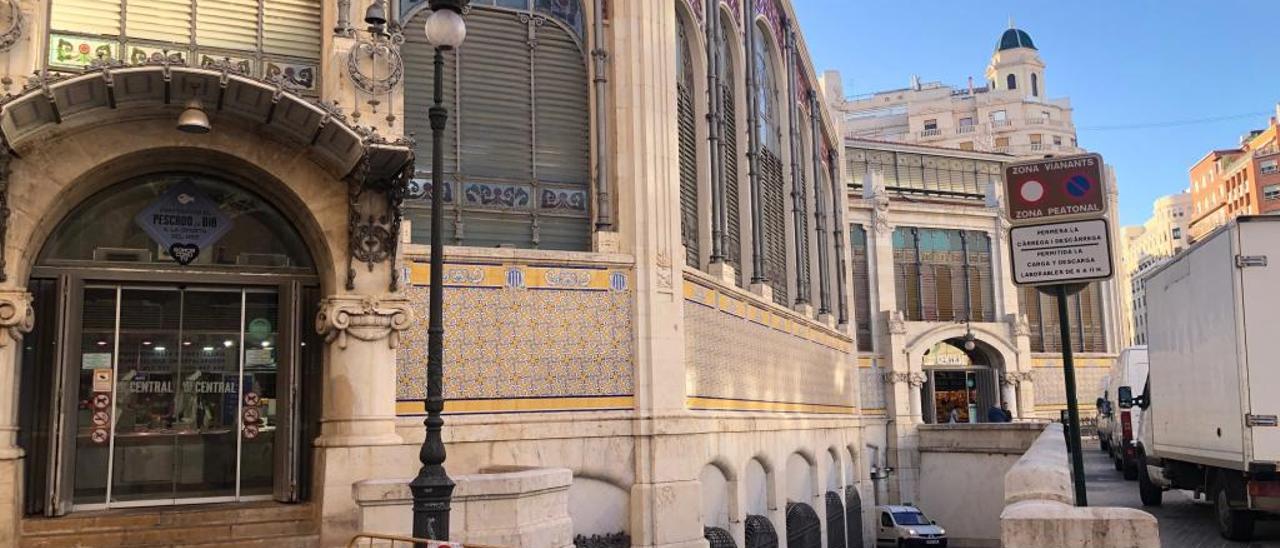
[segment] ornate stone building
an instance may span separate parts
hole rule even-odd
[[[842,113],[846,137],[888,141],[1008,154],[1019,157],[1078,154],[1085,151],[1078,146],[1070,100],[1066,98],[1048,98],[1046,66],[1028,32],[1011,27],[1000,37],[984,73],[985,79],[976,85],[971,77],[967,86],[951,86],[936,82],[922,82],[914,76],[908,88],[881,91],[849,98],[840,97],[832,106]],[[839,80],[838,72],[827,79]]]
[[[270,542],[282,546],[344,546],[363,523],[356,492],[365,480],[408,478],[417,470],[423,412],[428,220],[430,49],[422,37],[425,2],[391,2],[389,27],[365,30],[363,0],[12,0],[3,37],[0,307],[0,454],[0,545]],[[842,543],[859,537],[871,461],[865,446],[849,292],[850,245],[839,125],[817,94],[817,80],[790,6],[783,0],[472,0],[464,46],[446,54],[444,101],[452,112],[445,150],[447,468],[456,476],[509,467],[562,468],[573,475],[567,498],[573,533],[652,547],[767,542],[771,535]]]
[[[1002,201],[1003,167],[1015,158],[1007,155],[848,138],[846,142],[845,175],[848,187],[853,306],[864,421],[864,445],[883,458],[872,463],[873,492],[878,500],[934,502],[921,497],[918,424],[988,422],[990,409],[1004,404],[1015,418],[1027,420],[1055,419],[1066,404],[1055,298],[1013,284],[1008,257],[1008,223]],[[1077,397],[1084,408],[1092,405],[1093,391],[1123,345],[1122,310],[1113,281],[1092,284],[1068,301],[1077,376]]]

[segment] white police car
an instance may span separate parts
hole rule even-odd
[[[947,547],[946,530],[927,518],[918,508],[909,505],[883,505],[877,507],[877,546],[912,547]]]

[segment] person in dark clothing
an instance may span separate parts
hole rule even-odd
[[[1004,417],[1004,422],[1012,422],[1013,418],[1011,411],[1008,408],[1008,402],[1001,402],[1000,408]]]
[[[1000,408],[993,405],[989,409],[987,415],[987,422],[992,423],[996,423],[1007,422],[1005,416],[1005,412],[1000,409]]]

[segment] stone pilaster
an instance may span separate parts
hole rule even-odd
[[[407,300],[398,295],[338,295],[325,298],[315,320],[317,332],[325,336],[325,375],[320,437],[316,440],[319,474],[318,499],[322,506],[322,546],[332,546],[345,544],[358,526],[358,510],[351,496],[352,486],[355,482],[385,476],[385,465],[376,458],[380,447],[402,444],[404,440],[395,432],[396,378],[396,352],[401,333],[413,323],[414,315]]]
[[[635,482],[631,489],[631,538],[633,546],[705,546],[700,522],[684,502],[700,497],[697,477],[683,477],[672,461],[688,457],[652,436],[657,422],[685,411],[686,376],[685,371],[682,279],[676,258],[681,251],[679,220],[679,182],[675,120],[669,113],[676,111],[676,15],[674,2],[611,2],[608,43],[611,51],[612,123],[615,139],[614,174],[618,196],[617,226],[623,237],[623,249],[634,254],[636,263],[636,309],[637,313],[635,391],[638,420],[635,441]]]
[[[17,363],[21,340],[34,326],[34,312],[31,304],[32,296],[23,289],[2,289],[0,293],[0,387],[5,396],[0,403],[0,546],[16,545],[16,535],[21,506],[21,480],[19,476],[23,451],[17,446],[18,416],[18,379]]]

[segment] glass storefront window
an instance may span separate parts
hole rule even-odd
[[[114,285],[86,287],[85,296],[77,433],[75,505],[87,507],[149,505],[173,501],[225,501],[272,495],[274,483],[276,417],[279,411],[276,348],[280,315],[277,292],[269,289],[201,287],[193,288]]]

